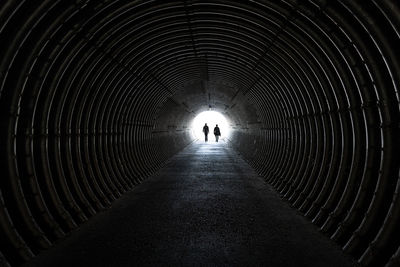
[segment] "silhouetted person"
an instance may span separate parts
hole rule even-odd
[[[209,126],[208,128],[207,124],[206,122],[203,128],[203,132],[205,136],[205,142],[209,141],[208,140]]]
[[[215,138],[217,143],[219,139],[220,134],[221,136],[220,129],[218,126],[218,124],[216,124],[216,127],[214,128],[214,132]]]

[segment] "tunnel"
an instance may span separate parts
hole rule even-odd
[[[335,0],[251,0],[239,1],[217,0],[149,0],[145,1],[103,0],[43,0],[5,0],[0,3],[0,172],[0,266],[21,266],[66,237],[160,169],[170,158],[193,142],[191,123],[198,113],[211,110],[222,113],[230,123],[231,133],[228,142],[284,200],[311,222],[328,238],[363,266],[400,266],[400,179],[399,170],[400,134],[400,3],[396,0]]]

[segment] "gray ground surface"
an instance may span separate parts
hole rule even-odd
[[[150,178],[114,203],[112,208],[96,216],[50,250],[43,252],[26,266],[280,266],[306,266],[310,267],[321,266],[355,266],[354,261],[343,253],[332,241],[318,232],[317,228],[280,198],[278,194],[268,185],[225,143],[208,143],[196,142],[177,155],[157,174]]]

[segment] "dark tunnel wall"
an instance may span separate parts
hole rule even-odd
[[[162,166],[165,161],[192,141],[190,123],[196,114],[209,108],[223,113],[231,119],[233,129],[231,143],[283,196],[347,252],[367,266],[400,266],[400,250],[399,146],[400,6],[396,0],[369,1],[294,1],[225,1],[221,0],[141,1],[94,0],[56,1],[5,0],[0,3],[0,145],[1,149],[0,210],[0,264],[18,265],[30,259],[62,238]]]

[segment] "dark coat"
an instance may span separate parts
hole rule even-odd
[[[209,127],[208,126],[204,126],[203,129],[204,134],[207,135],[209,132]]]
[[[220,136],[221,135],[219,127],[216,126],[214,129],[214,135],[216,135]]]

